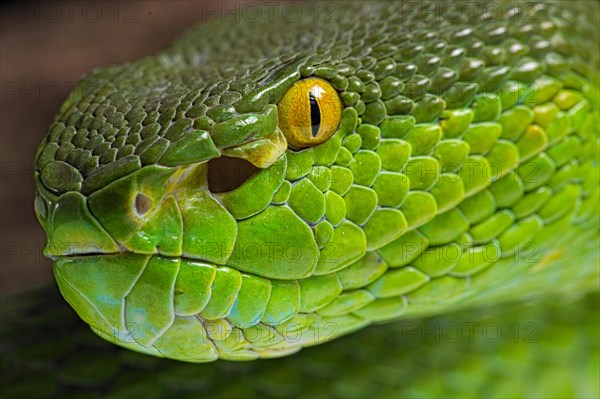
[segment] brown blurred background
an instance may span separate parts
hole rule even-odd
[[[57,110],[81,76],[96,67],[135,60],[164,48],[186,28],[209,17],[218,18],[222,15],[243,9],[244,4],[237,2],[195,1],[180,0],[126,1],[71,1],[61,2],[15,2],[3,5],[0,9],[0,172],[1,177],[0,208],[0,293],[5,294],[42,284],[52,280],[51,262],[41,255],[46,236],[37,221],[33,209],[34,190],[32,176],[33,159],[36,146]]]

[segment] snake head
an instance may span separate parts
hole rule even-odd
[[[593,156],[598,111],[591,112],[594,86],[564,59],[587,47],[585,41],[571,48],[564,37],[542,38],[554,34],[550,5],[536,8],[540,24],[514,23],[510,9],[492,30],[486,21],[474,27],[465,20],[410,19],[394,3],[344,5],[339,23],[318,24],[306,13],[291,30],[284,18],[274,23],[204,24],[186,34],[165,51],[131,64],[95,70],[81,81],[50,126],[36,154],[36,213],[49,238],[44,253],[54,259],[54,272],[63,295],[95,332],[114,343],[150,354],[188,361],[282,356],[373,323],[409,315],[437,313],[508,285],[503,283],[528,270],[527,258],[512,259],[545,230],[543,245],[561,228],[546,228],[560,220],[566,227],[597,216],[597,159]],[[552,57],[534,53],[553,49]]]
[[[342,112],[338,91],[325,79],[319,78],[337,102],[335,117],[324,134],[317,128],[330,114],[318,112],[319,121],[301,146],[289,141],[282,123],[282,111],[295,117],[295,101],[287,100],[285,109],[278,106],[297,82],[304,82],[314,74],[317,61],[301,53],[276,66],[257,63],[255,76],[237,76],[213,82],[202,81],[204,70],[198,65],[164,67],[165,56],[146,59],[131,65],[99,69],[86,76],[67,100],[40,145],[36,156],[36,213],[49,238],[43,253],[55,260],[54,271],[62,294],[98,334],[118,344],[147,353],[192,361],[279,355],[297,350],[302,343],[280,343],[264,347],[229,348],[228,337],[253,328],[274,335],[275,328],[299,317],[304,325],[315,317],[298,316],[301,312],[309,315],[342,292],[342,283],[333,273],[359,260],[367,251],[366,235],[356,223],[345,219],[345,203],[342,197],[352,183],[351,170],[335,164],[342,149],[342,138],[355,130],[359,119],[353,108]],[[315,106],[320,93],[304,92],[306,104]],[[322,99],[321,108],[330,106]],[[291,137],[298,139],[298,128]]]

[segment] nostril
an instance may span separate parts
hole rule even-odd
[[[253,176],[260,169],[245,159],[230,157],[223,157],[211,159],[208,163],[208,187],[210,192],[215,193],[219,193],[228,192],[236,189]]]
[[[143,193],[138,193],[135,199],[135,208],[138,215],[142,216],[148,212],[151,209],[153,202],[151,198]]]

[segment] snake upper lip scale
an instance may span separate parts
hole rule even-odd
[[[98,335],[119,345],[148,354],[191,362],[205,362],[218,359],[247,360],[287,355],[378,322],[434,314],[477,303],[495,303],[539,293],[574,289],[589,290],[598,278],[598,69],[598,46],[594,15],[584,4],[541,4],[524,13],[517,4],[503,3],[492,16],[482,4],[451,3],[461,12],[452,18],[430,12],[431,3],[422,3],[416,14],[406,15],[401,3],[334,3],[335,21],[323,21],[310,12],[292,22],[282,17],[268,23],[208,21],[184,34],[164,51],[131,64],[97,69],[83,78],[49,127],[35,155],[36,213],[49,239],[44,253],[54,259],[54,272],[62,295]]]

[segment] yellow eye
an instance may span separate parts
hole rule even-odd
[[[333,87],[323,79],[311,77],[297,82],[289,89],[280,102],[278,106],[279,126],[286,137],[291,147],[300,149],[320,144],[332,136],[337,129],[341,118],[342,105],[339,96]]]

